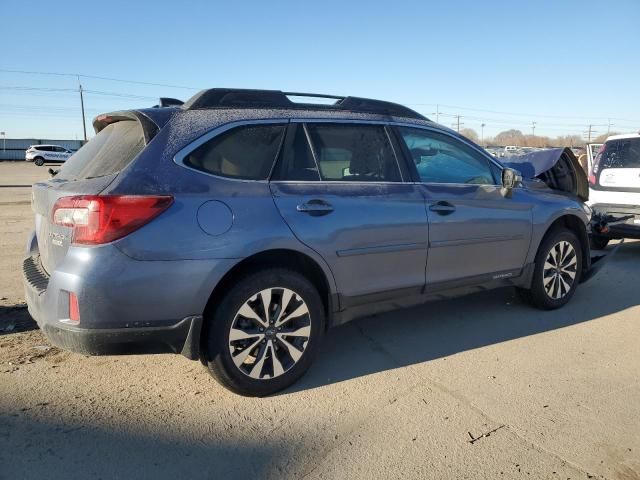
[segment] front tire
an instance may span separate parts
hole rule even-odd
[[[549,233],[544,239],[539,248],[535,262],[531,288],[527,290],[519,290],[520,297],[535,307],[546,310],[556,309],[562,307],[571,299],[578,285],[582,271],[582,250],[580,242],[574,233],[567,229],[559,228]]]
[[[43,166],[44,164],[45,163],[43,158],[41,157],[36,157],[34,160],[34,164],[37,166]]]
[[[323,336],[325,327],[325,313],[323,303],[317,290],[309,280],[299,273],[284,269],[269,269],[243,277],[227,291],[214,313],[207,318],[208,323],[205,359],[210,373],[220,384],[236,393],[247,396],[266,396],[288,387],[300,378],[310,366]]]

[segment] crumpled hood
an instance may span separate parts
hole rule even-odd
[[[588,179],[578,160],[569,147],[543,150],[510,157],[502,160],[503,165],[519,171],[523,177],[531,179],[538,178],[548,185],[552,189],[567,192],[579,197],[582,201],[587,201],[589,197]]]

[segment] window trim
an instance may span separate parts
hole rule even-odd
[[[254,182],[269,183],[281,151],[286,133],[286,129],[290,122],[289,119],[257,119],[255,120],[243,120],[230,122],[214,128],[191,142],[179,150],[173,157],[173,162],[177,165],[197,173],[224,180],[238,182]],[[232,129],[245,126],[264,125],[275,125],[283,125],[285,131],[280,140],[280,143],[266,179],[247,179],[230,177],[216,174],[195,168],[189,165],[184,162],[185,158],[199,147],[218,136]]]
[[[200,146],[218,135],[236,127],[266,124],[281,124],[285,126],[295,123],[305,124],[309,123],[360,124],[385,125],[388,137],[390,128],[398,136],[397,127],[407,127],[439,133],[461,142],[478,153],[494,165],[501,171],[507,168],[486,152],[467,140],[460,138],[441,128],[431,126],[399,121],[369,120],[330,118],[296,118],[251,119],[237,120],[215,127],[181,148],[173,157],[173,162],[177,165],[197,173],[224,180],[238,182],[282,183],[348,185],[392,185],[407,184],[465,186],[485,186],[502,187],[502,184],[490,185],[474,184],[430,183],[422,182],[413,178],[404,179],[403,171],[408,171],[413,176],[413,172],[405,151],[406,147],[401,138],[396,139],[402,152],[400,157],[394,146],[393,138],[389,138],[397,162],[404,162],[405,170],[399,166],[402,182],[394,182],[380,181],[374,182],[331,181],[317,180],[275,180],[271,179],[281,152],[279,151],[268,178],[263,180],[240,179],[222,176],[196,169],[185,164],[184,159],[187,155]],[[316,154],[309,144],[312,154]],[[281,141],[280,151],[283,145]]]

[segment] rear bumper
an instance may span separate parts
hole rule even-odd
[[[203,318],[199,315],[185,318],[172,326],[136,328],[106,329],[83,329],[72,326],[47,324],[43,326],[43,331],[52,344],[63,349],[86,355],[150,354],[157,353],[179,353],[194,360],[199,358],[199,341]]]
[[[84,328],[70,323],[64,314],[57,317],[51,315],[50,305],[56,302],[51,302],[52,297],[58,297],[57,304],[68,301],[64,294],[56,294],[55,288],[48,294],[50,279],[40,265],[37,257],[29,257],[23,261],[23,277],[25,289],[25,296],[29,312],[38,324],[52,344],[63,349],[86,355],[148,354],[155,353],[179,353],[193,360],[199,359],[200,334],[204,317],[200,315],[188,316],[172,324],[163,323],[154,327],[152,322],[148,322],[148,326],[141,327],[137,326],[114,328]]]
[[[202,316],[212,290],[234,261],[230,260],[140,261],[131,259],[112,245],[92,248],[71,247],[64,259],[50,275],[41,267],[36,240],[32,236],[23,265],[23,279],[26,302],[31,315],[52,343],[61,348],[88,355],[152,353],[180,353],[191,359],[198,359]],[[70,320],[69,293],[78,299],[80,322],[76,324]]]
[[[608,223],[609,231],[607,234],[597,234],[609,238],[631,238],[640,239],[640,223],[634,223],[635,218],[640,219],[640,205],[624,205],[601,203],[597,203],[590,206],[595,213],[609,215],[615,218],[621,218],[632,214],[634,218],[618,223]]]

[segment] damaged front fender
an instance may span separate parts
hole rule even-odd
[[[510,157],[501,161],[504,165],[519,171],[525,179],[537,179],[545,183],[549,188],[574,195],[586,202],[589,197],[588,177],[570,148],[553,148]]]

